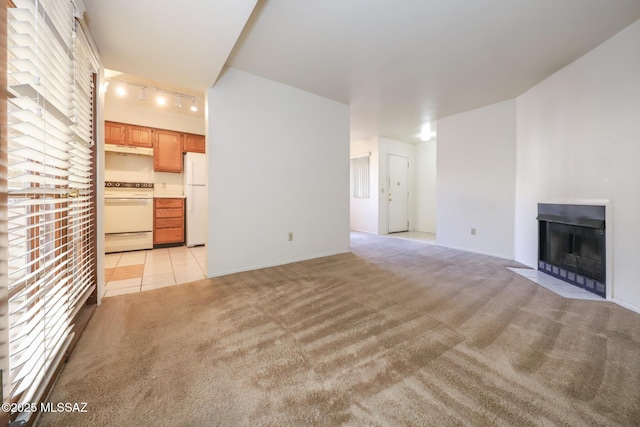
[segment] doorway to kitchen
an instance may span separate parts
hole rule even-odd
[[[104,93],[104,179],[105,193],[104,216],[105,247],[104,262],[104,297],[144,291],[199,280],[206,276],[206,246],[186,247],[205,244],[206,235],[206,189],[207,177],[204,102],[202,91],[112,70],[105,70],[105,80],[110,83]],[[201,190],[197,195],[188,190],[195,185]],[[194,159],[202,160],[195,169],[191,167],[197,163]]]

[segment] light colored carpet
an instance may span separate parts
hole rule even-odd
[[[43,414],[38,421],[41,426],[271,426],[331,425],[396,426],[400,425],[441,426],[637,425],[640,421],[640,315],[610,303],[565,299],[506,269],[517,264],[495,258],[397,239],[352,233],[352,253],[249,272],[162,289],[106,299],[97,310],[50,396],[50,402],[87,402],[88,413]]]

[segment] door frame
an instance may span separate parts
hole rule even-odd
[[[410,220],[409,217],[409,208],[410,204],[409,201],[410,191],[409,170],[410,160],[408,156],[400,154],[391,153],[387,153],[386,170],[386,186],[387,196],[386,200],[387,210],[387,234],[392,233],[398,232],[409,231]],[[406,211],[406,218],[407,228],[406,230],[390,231],[391,217],[391,204],[389,198],[391,187],[390,177],[391,175],[391,156],[406,159],[406,164],[407,166],[405,170],[406,175],[405,176],[407,188]]]

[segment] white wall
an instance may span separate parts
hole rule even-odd
[[[208,273],[209,277],[340,253],[349,252],[349,106],[234,69],[225,69],[213,88],[208,91],[209,224],[208,229]],[[294,241],[288,241],[288,232],[294,232]]]
[[[438,120],[437,181],[437,242],[442,245],[512,259],[514,255],[514,226],[516,163],[516,128],[515,124],[516,100],[509,100]],[[476,228],[476,235],[471,235],[471,228]]]
[[[520,96],[517,101],[517,190],[515,258],[529,266],[537,263],[537,203],[549,201],[584,202],[591,200],[610,201],[612,221],[607,223],[607,236],[611,237],[613,266],[613,300],[640,312],[640,264],[638,260],[640,237],[640,20],[595,49]]]
[[[416,188],[414,192],[415,196],[415,216],[414,229],[417,231],[436,233],[436,179],[437,175],[436,170],[436,139],[418,144],[415,148],[415,158]]]
[[[379,171],[378,167],[379,159],[378,138],[376,137],[368,140],[352,141],[350,145],[350,155],[352,157],[367,153],[371,153],[370,162],[370,198],[353,198],[352,183],[350,183],[350,227],[352,230],[363,231],[378,234],[378,201],[379,197],[378,184],[378,177]]]
[[[377,191],[379,195],[378,206],[379,213],[378,222],[378,234],[388,234],[388,213],[387,180],[388,176],[387,161],[389,154],[403,156],[409,158],[409,184],[408,182],[409,193],[408,208],[409,230],[413,230],[415,220],[414,213],[415,197],[414,192],[416,187],[415,158],[415,146],[411,144],[383,137],[378,137],[379,155],[379,160],[378,164],[379,172],[378,187]]]

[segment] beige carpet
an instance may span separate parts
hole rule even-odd
[[[408,425],[459,426],[531,426],[636,425],[640,422],[640,315],[610,303],[564,299],[506,269],[516,263],[415,242],[354,233],[350,253],[141,293],[109,298],[98,308],[51,395],[50,402],[87,402],[87,413],[44,414],[38,421],[41,426],[270,426],[335,425],[392,426]]]

